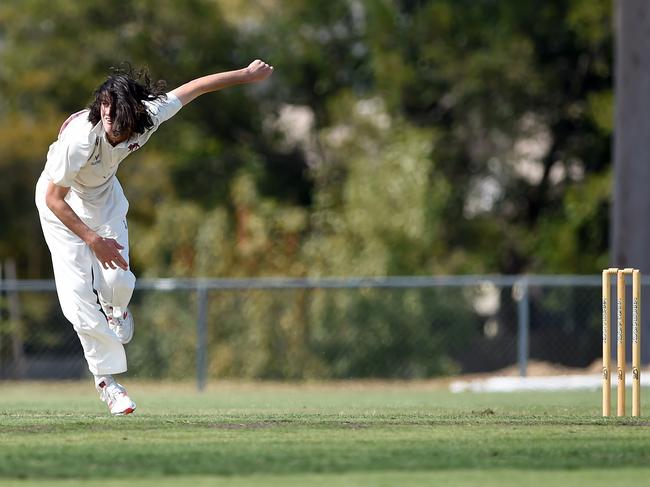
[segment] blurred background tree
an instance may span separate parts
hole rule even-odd
[[[0,187],[0,256],[17,258],[20,277],[46,277],[51,271],[32,201],[33,188],[49,146],[67,114],[85,106],[110,67],[123,62],[148,67],[154,77],[166,79],[170,87],[209,72],[239,68],[258,56],[277,67],[271,80],[261,85],[233,88],[200,98],[160,129],[147,148],[127,160],[118,172],[131,203],[133,266],[143,276],[177,276],[409,274],[481,272],[594,272],[606,263],[610,180],[610,138],[612,130],[611,51],[611,1],[589,0],[543,2],[443,0],[393,2],[376,0],[297,1],[194,0],[187,2],[120,1],[111,3],[66,1],[7,1],[0,6]]]

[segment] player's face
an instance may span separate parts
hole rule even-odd
[[[116,137],[113,133],[113,121],[111,113],[111,104],[109,100],[104,100],[101,102],[100,113],[101,121],[108,140],[112,145],[118,144],[128,139],[128,134],[121,134]]]

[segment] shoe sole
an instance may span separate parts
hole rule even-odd
[[[121,412],[115,413],[112,414],[115,416],[123,416],[128,415],[134,412],[136,408],[134,407],[132,408],[128,408]]]
[[[131,342],[133,338],[134,334],[134,327],[135,329],[134,322],[131,327],[131,332],[129,336],[123,339],[119,339],[121,344],[125,345]],[[108,321],[108,313],[106,309],[105,305],[100,302],[101,308],[102,306],[102,311],[107,318]],[[133,318],[131,315],[131,320],[133,320]],[[112,327],[111,330],[113,330],[114,331]],[[125,414],[129,414],[131,413],[127,413]]]
[[[125,345],[131,342],[133,338],[134,334],[134,326],[132,326],[130,335],[125,339],[121,340],[120,339],[121,344]]]
[[[134,322],[131,326],[131,331],[129,335],[127,337],[123,338],[117,338],[119,339],[121,344],[125,345],[131,342],[133,338],[134,334],[134,327],[135,329]]]
[[[135,324],[132,315],[131,316],[129,312],[131,324],[130,329],[130,333],[125,339],[121,340],[120,340],[123,345],[130,343],[132,341],[134,334]]]

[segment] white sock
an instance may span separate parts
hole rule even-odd
[[[95,384],[98,388],[101,382],[105,382],[107,384],[114,382],[112,375],[94,375]]]

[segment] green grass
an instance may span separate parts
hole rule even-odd
[[[442,485],[516,486],[552,482],[554,486],[607,485],[619,482],[643,482],[650,474],[650,422],[644,419],[601,419],[599,392],[488,394],[452,394],[430,383],[243,384],[229,383],[212,384],[204,394],[196,393],[190,385],[128,383],[130,393],[138,403],[138,411],[130,417],[110,418],[88,383],[0,383],[0,479],[19,485],[64,485],[122,484],[126,480],[135,485],[213,485],[215,480],[228,485]]]

